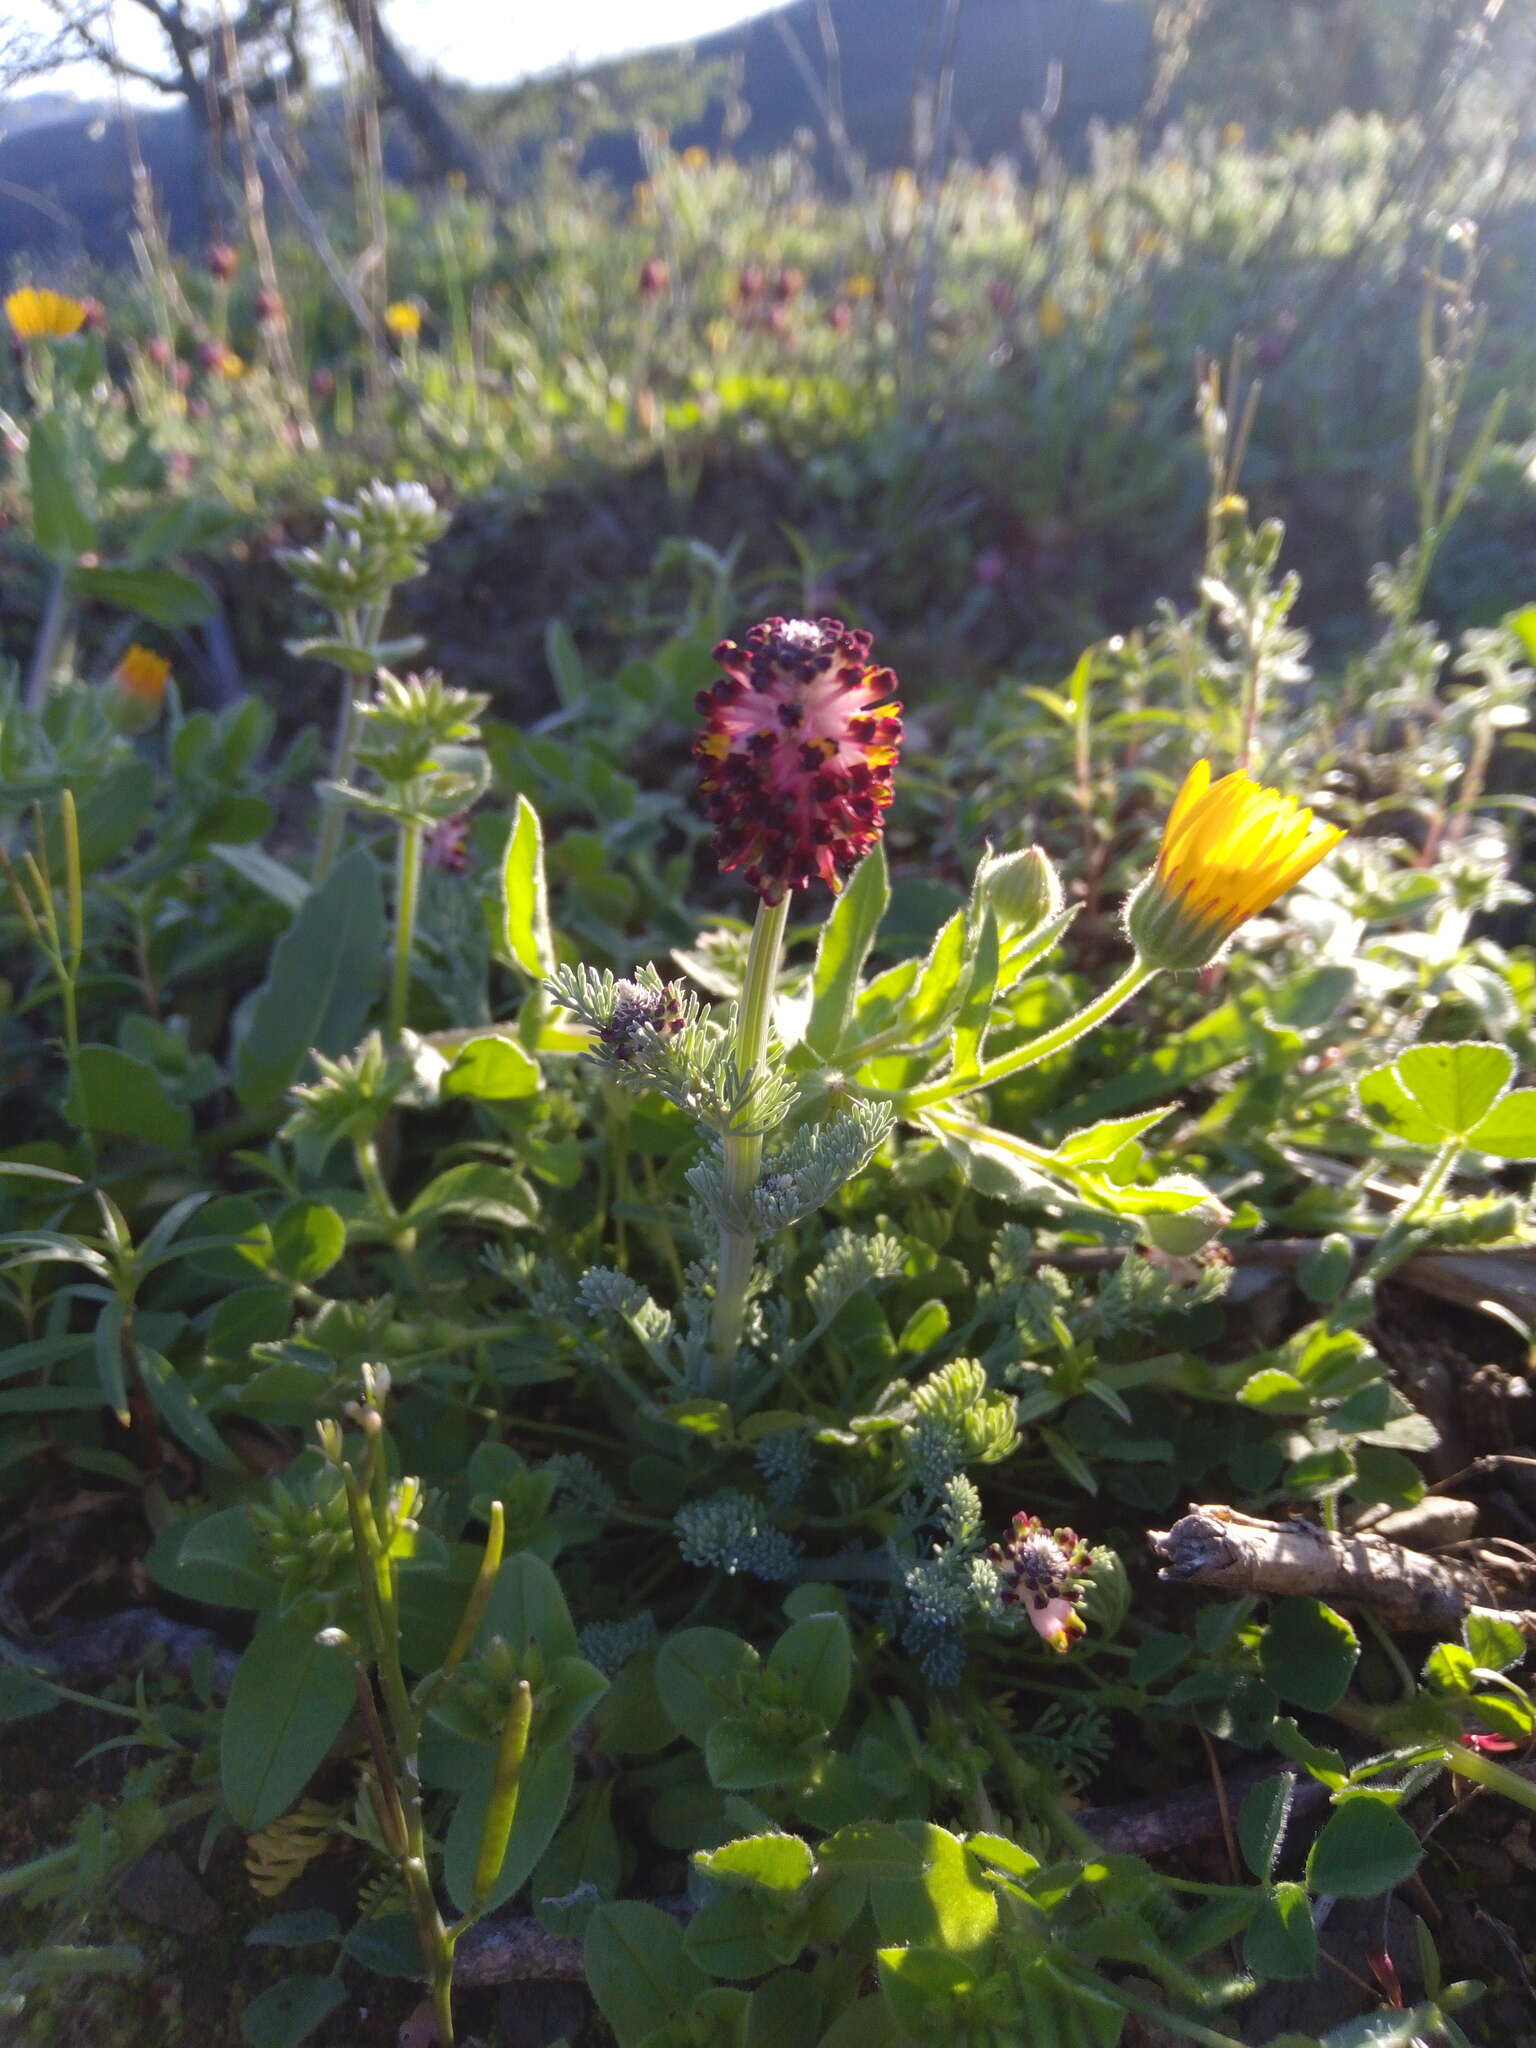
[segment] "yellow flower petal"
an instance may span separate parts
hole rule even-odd
[[[1189,772],[1171,807],[1156,868],[1133,899],[1128,911],[1129,932],[1143,959],[1153,966],[1188,969],[1208,964],[1242,923],[1261,913],[1307,873],[1345,836],[1339,829],[1316,822],[1311,811],[1278,790],[1260,785],[1243,770],[1211,780],[1209,763],[1201,761]]]
[[[13,332],[19,340],[67,338],[79,331],[88,316],[85,303],[49,289],[26,286],[5,297],[4,309]]]

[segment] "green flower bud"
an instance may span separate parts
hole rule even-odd
[[[978,889],[995,914],[1003,936],[1032,931],[1059,913],[1063,904],[1063,887],[1052,862],[1039,846],[1023,851],[984,859],[977,877]]]

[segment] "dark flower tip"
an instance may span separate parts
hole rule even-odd
[[[722,871],[740,870],[765,903],[774,904],[820,877],[834,890],[881,837],[903,733],[894,672],[870,665],[871,636],[830,617],[811,622],[772,617],[751,628],[741,644],[725,640],[714,653],[726,673],[696,700],[705,724],[695,743],[701,795],[715,830],[715,848]]]

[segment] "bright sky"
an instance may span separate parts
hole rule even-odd
[[[442,74],[480,84],[500,84],[528,74],[699,36],[762,12],[774,0],[558,0],[552,5],[530,7],[513,0],[384,0],[383,16],[403,46]],[[158,32],[141,7],[128,0],[116,0],[112,10],[123,55],[153,67],[159,60]],[[42,0],[4,0],[5,29],[45,29],[53,18]],[[77,66],[37,84],[45,88],[93,95],[102,91],[105,76],[93,66]]]

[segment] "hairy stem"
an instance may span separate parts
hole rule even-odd
[[[389,1016],[389,1038],[397,1041],[406,1025],[412,954],[422,867],[422,829],[419,824],[401,823],[397,842],[395,922],[392,983]]]
[[[906,1094],[899,1103],[903,1112],[909,1115],[941,1103],[987,1088],[1064,1050],[1116,1012],[1158,971],[1137,958],[1108,989],[1078,1012],[1026,1044],[987,1062],[966,1080],[943,1078]]]
[[[737,1077],[745,1085],[758,1070],[766,1053],[788,909],[787,896],[775,905],[761,903],[754,924],[742,992],[734,1024],[734,1052]],[[712,1330],[715,1394],[727,1392],[739,1346],[756,1239],[750,1231],[721,1230]],[[763,1137],[759,1130],[724,1138],[724,1163],[727,1204],[733,1209],[744,1203],[755,1186],[761,1164]]]

